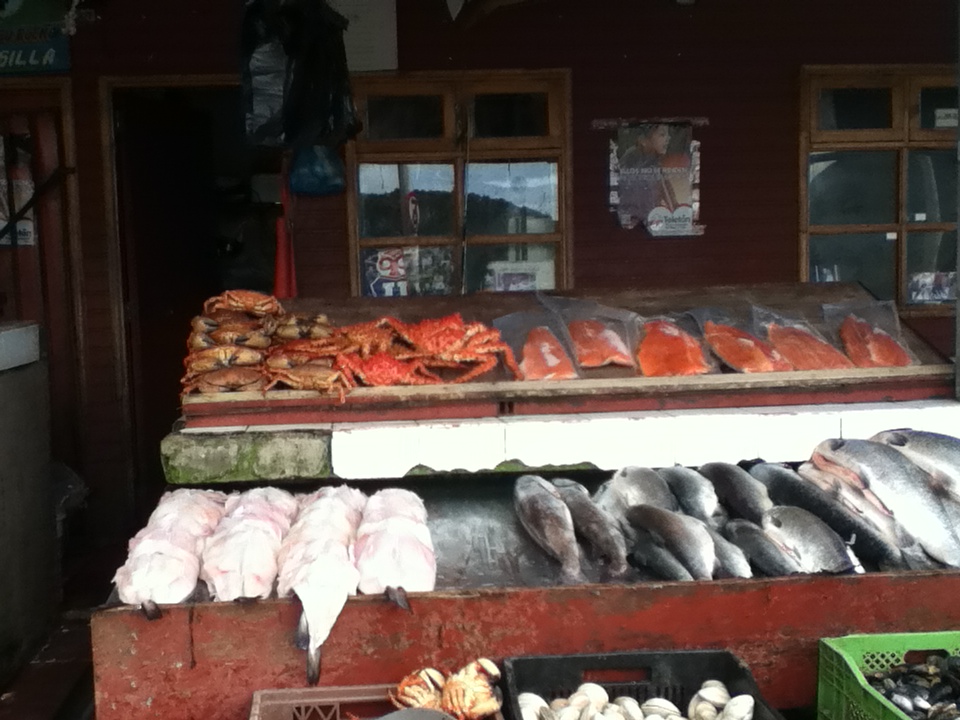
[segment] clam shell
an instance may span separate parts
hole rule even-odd
[[[602,717],[598,710],[592,705],[589,704],[583,708],[579,716],[579,720],[598,720]]]
[[[584,683],[577,688],[576,693],[582,693],[588,696],[593,707],[600,711],[609,701],[609,696],[605,689],[596,683]]]
[[[577,707],[568,704],[557,712],[557,720],[579,720],[580,714],[583,708],[581,707]],[[588,702],[585,706],[583,707],[588,707]]]
[[[520,712],[522,720],[539,720],[539,716],[537,710],[531,707],[521,707]]]
[[[701,688],[714,687],[722,689],[725,691],[729,691],[725,684],[721,681],[713,679],[710,679],[703,682]]]
[[[641,710],[646,718],[651,714],[659,715],[665,718],[672,716],[681,716],[679,709],[670,701],[664,698],[652,698],[645,701],[641,706]]]
[[[743,694],[732,697],[724,707],[722,716],[726,720],[752,720],[753,712],[755,705],[755,700],[751,695]]]
[[[691,720],[716,720],[718,716],[719,712],[718,708],[712,703],[702,699],[695,707],[692,715]]]
[[[543,705],[545,706],[540,707],[538,713],[538,720],[557,720],[557,716],[556,712],[551,709],[547,705]]]
[[[591,699],[586,693],[576,692],[569,697],[569,706],[577,708],[579,710],[583,710],[585,707],[593,705]]]
[[[613,702],[621,708],[627,720],[644,720],[644,715],[637,700],[628,696],[621,696],[616,698]]]
[[[725,688],[714,686],[702,687],[697,694],[701,699],[710,703],[718,709],[723,709],[725,705],[729,702],[730,696],[728,692]]]
[[[605,720],[626,720],[626,717],[622,709],[616,705],[608,703],[603,709],[601,714]]]
[[[553,699],[549,704],[550,709],[555,711],[559,711],[569,706],[569,702],[568,698],[564,697]]]
[[[532,709],[537,713],[541,707],[546,707],[547,705],[546,701],[540,696],[534,693],[525,692],[519,694],[517,697],[517,702],[521,709],[528,708]]]

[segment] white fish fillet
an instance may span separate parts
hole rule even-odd
[[[204,538],[212,534],[223,515],[226,495],[216,491],[181,489],[163,495],[145,527],[129,541],[127,561],[117,571],[113,579],[122,603],[141,604],[149,601],[162,604],[182,602],[192,593],[198,581],[200,566],[200,555]]]
[[[231,601],[240,598],[270,597],[278,572],[277,559],[281,544],[299,510],[299,503],[291,494],[281,489],[269,487],[229,495],[225,506],[226,514],[213,534],[205,540],[201,558],[200,578],[207,583],[214,598],[219,601]]]
[[[411,491],[400,489],[385,489],[371,496],[364,511],[363,520],[357,533],[356,550],[356,563],[360,574],[359,591],[368,594],[382,593],[388,588],[402,588],[408,592],[433,591],[436,581],[436,559],[429,529],[426,524],[427,513],[421,498]]]

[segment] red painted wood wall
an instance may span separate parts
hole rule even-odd
[[[607,0],[587,4],[579,0],[531,0],[521,4],[489,3],[498,9],[465,29],[450,21],[444,0],[396,0],[401,70],[571,67],[574,177],[575,279],[577,287],[608,288],[795,280],[798,276],[798,82],[801,65],[851,63],[954,63],[957,57],[956,8],[953,0],[928,0],[919,8],[873,0],[774,2],[767,0],[699,0],[693,5],[679,5],[673,0]],[[238,41],[242,4],[234,0],[131,0],[93,4],[99,20],[81,26],[72,45],[81,206],[85,316],[84,334],[87,339],[84,474],[95,491],[90,506],[105,530],[124,537],[137,522],[132,517],[132,462],[124,419],[124,380],[116,321],[120,286],[106,234],[98,91],[99,76],[237,73],[240,65]],[[589,127],[593,119],[646,116],[699,116],[710,121],[697,135],[703,144],[702,219],[707,229],[704,237],[654,240],[617,227],[607,209],[607,137]],[[348,294],[345,207],[342,198],[298,200],[293,218],[299,287],[302,295],[338,299]],[[926,324],[941,348],[952,345],[951,322]]]

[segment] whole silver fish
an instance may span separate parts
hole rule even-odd
[[[719,532],[708,526],[708,530],[714,543],[715,553],[717,561],[714,570],[714,578],[753,578],[753,573],[748,559],[740,547],[723,537]]]
[[[927,474],[900,452],[885,444],[866,440],[828,439],[819,444],[814,450],[811,460],[815,465],[830,472],[843,475],[853,484],[860,483],[867,498],[875,498],[879,505],[893,515],[899,525],[917,540],[927,554],[937,561],[953,567],[960,567],[960,541],[951,519],[940,498],[930,486]]]
[[[619,470],[607,481],[598,488],[593,497],[595,504],[610,514],[618,523],[629,545],[633,545],[637,541],[636,532],[626,518],[626,511],[631,507],[644,504],[675,511],[678,507],[677,501],[662,477],[654,469],[635,466],[628,466]]]
[[[683,564],[667,549],[662,540],[646,529],[637,529],[637,540],[632,555],[635,564],[645,568],[664,580],[685,581],[693,581],[693,577]]]
[[[628,521],[635,526],[649,531],[662,540],[663,544],[684,566],[694,579],[711,580],[716,557],[712,539],[703,522],[676,512],[649,505],[639,505],[628,509],[626,516]]]
[[[773,507],[764,485],[739,466],[722,462],[711,462],[700,467],[698,471],[712,483],[721,502],[736,516],[759,524],[765,511]]]
[[[869,440],[882,443],[896,449],[929,474],[938,483],[933,488],[942,496],[951,496],[960,501],[960,439],[949,435],[908,429],[881,431]]]
[[[766,535],[779,545],[787,554],[795,559],[803,572],[838,574],[854,572],[859,563],[854,561],[845,542],[824,522],[808,511],[795,506],[775,506],[764,513],[762,527]]]
[[[802,572],[800,566],[793,558],[789,556],[770,539],[759,526],[747,520],[741,519],[732,519],[726,525],[723,532],[726,537],[740,548],[753,566],[760,572],[771,577],[778,577]]]
[[[773,463],[759,463],[750,468],[749,473],[766,485],[771,501],[778,505],[790,505],[802,508],[812,513],[822,520],[846,542],[851,542],[853,550],[858,558],[881,570],[901,569],[906,565],[894,531],[890,533],[890,526],[885,530],[876,526],[840,496],[841,489],[835,479],[825,480],[822,476],[816,483],[788,467]]]
[[[657,472],[663,477],[683,512],[706,523],[710,522],[719,505],[719,500],[713,484],[699,472],[681,465],[677,465],[670,467],[660,468]]]
[[[542,478],[531,475],[524,475],[517,479],[514,490],[514,504],[517,515],[522,525],[530,536],[546,553],[560,562],[562,567],[561,578],[564,582],[582,582],[579,550],[576,539],[573,520],[569,510],[555,487]]]
[[[587,541],[607,563],[607,571],[616,578],[624,575],[629,569],[626,557],[626,543],[617,521],[608,513],[593,502],[587,489],[579,483],[565,478],[559,478],[552,481],[561,498],[568,508],[572,517],[575,531]]]

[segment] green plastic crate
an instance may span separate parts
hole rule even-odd
[[[960,655],[960,632],[936,632],[932,633],[914,633],[859,635],[821,639],[819,647],[818,689],[817,702],[818,720],[909,720],[909,718],[867,683],[863,673],[882,671],[904,662],[908,653],[932,654],[947,653],[953,655]]]

